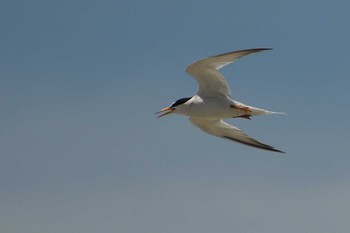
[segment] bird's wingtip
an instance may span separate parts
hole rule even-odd
[[[286,152],[279,150],[275,148],[273,148],[273,151],[276,152],[280,153],[285,155],[286,153]]]
[[[254,50],[258,51],[262,51],[273,50],[273,48],[255,48]]]

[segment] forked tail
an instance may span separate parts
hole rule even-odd
[[[276,112],[263,109],[249,106],[250,115],[254,116],[255,115],[266,115],[277,114],[286,115],[286,113],[282,112]]]

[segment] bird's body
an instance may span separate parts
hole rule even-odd
[[[263,149],[278,152],[283,152],[273,147],[259,142],[245,134],[237,128],[226,123],[221,119],[234,118],[245,118],[250,119],[250,116],[270,114],[278,114],[278,113],[246,105],[232,99],[230,88],[224,78],[218,71],[222,67],[233,62],[236,59],[248,54],[262,51],[270,49],[258,48],[260,49],[252,49],[242,50],[210,57],[202,59],[191,64],[185,70],[199,82],[199,88],[197,94],[192,97],[179,99],[170,106],[161,110],[157,113],[164,113],[158,117],[173,113],[188,116],[191,123],[198,127],[205,132],[212,135],[239,142],[244,144]]]
[[[269,114],[273,114],[277,113],[258,108],[252,107],[231,99],[227,97],[204,97],[197,95],[195,95],[186,102],[174,113],[189,116],[189,117],[204,118],[220,119],[233,118],[241,117],[249,115],[249,116]]]
[[[179,114],[188,116],[193,117],[201,117],[205,116],[205,118],[225,118],[234,117],[237,113],[229,106],[234,104],[234,102],[227,98],[202,97],[198,95],[192,96],[192,98],[182,105],[176,113]]]

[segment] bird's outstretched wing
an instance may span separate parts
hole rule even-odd
[[[189,117],[190,122],[205,132],[212,135],[223,138],[231,140],[250,146],[266,150],[283,153],[285,153],[269,145],[264,144],[254,139],[247,135],[238,128],[226,123],[222,120],[218,119],[197,118]]]
[[[199,87],[197,95],[206,97],[221,96],[231,97],[231,92],[229,86],[223,76],[218,70],[223,67],[231,63],[235,60],[241,57],[249,54],[263,51],[271,49],[269,48],[255,48],[253,49],[249,49],[236,51],[222,54],[202,59],[191,64],[186,68],[186,72],[196,79],[199,83]]]

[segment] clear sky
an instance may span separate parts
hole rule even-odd
[[[148,232],[175,233],[250,232],[269,233],[274,232],[293,233],[297,232],[344,233],[350,232],[350,151],[349,147],[350,129],[349,119],[350,79],[350,4],[349,0],[321,1],[279,1],[275,0],[231,1],[176,1],[48,0],[5,0],[0,3],[0,219],[0,231],[8,233],[45,233]],[[197,83],[183,71],[192,61],[211,55],[253,47],[272,47],[274,50],[247,56],[222,70],[230,84],[234,98],[246,104],[288,113],[284,115],[255,117],[250,121],[243,119],[227,120],[256,139],[285,151],[286,155],[260,150],[207,135],[191,125],[184,116],[172,116],[156,119],[154,113],[179,98],[191,96],[196,92]]]

